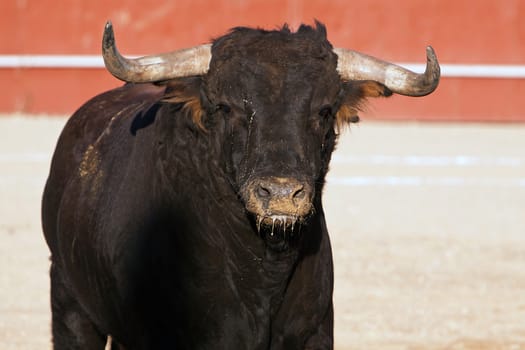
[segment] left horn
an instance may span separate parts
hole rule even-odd
[[[211,57],[211,45],[203,45],[162,54],[130,59],[124,57],[117,51],[112,24],[109,20],[106,24],[103,37],[102,52],[105,65],[108,71],[117,78],[124,81],[137,83],[154,82],[162,81],[180,77],[206,74],[208,70]]]
[[[338,70],[342,78],[346,80],[373,80],[381,83],[394,92],[402,95],[411,96],[424,96],[429,94],[437,88],[440,78],[440,67],[435,53],[432,47],[428,46],[426,50],[427,56],[426,70],[423,74],[419,74],[394,64],[348,49],[335,48],[334,51],[338,56]]]

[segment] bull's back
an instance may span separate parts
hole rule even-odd
[[[90,148],[111,129],[112,124],[124,124],[123,120],[135,117],[142,109],[146,108],[160,99],[164,92],[164,87],[160,87],[150,84],[128,84],[94,97],[75,112],[66,124],[58,140],[52,160],[50,171],[44,191],[42,203],[42,222],[44,234],[52,255],[57,254],[57,218],[64,193],[72,180],[89,172],[89,166],[86,162],[86,157],[89,156]]]

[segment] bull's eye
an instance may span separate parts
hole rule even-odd
[[[216,107],[217,110],[220,110],[227,114],[231,112],[231,109],[229,105],[221,103],[222,104],[218,104]]]
[[[332,106],[328,105],[325,105],[320,109],[319,114],[321,117],[326,118],[330,117],[332,114]]]

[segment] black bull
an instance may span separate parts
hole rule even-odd
[[[420,96],[434,90],[440,73],[432,72],[433,85],[415,93],[380,79],[345,79],[322,25],[314,27],[302,26],[294,34],[287,29],[268,31],[239,28],[214,41],[206,72],[186,73],[175,76],[144,78],[142,68],[126,85],[93,98],[71,117],[58,140],[43,198],[43,230],[52,255],[51,276],[52,328],[55,349],[103,349],[108,335],[112,335],[114,349],[328,349],[333,347],[333,273],[331,249],[320,196],[339,128],[356,119],[357,109],[366,97],[390,96],[393,92]],[[114,49],[112,31],[105,40]],[[123,57],[107,58],[107,66]]]

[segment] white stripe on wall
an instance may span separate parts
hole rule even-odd
[[[0,55],[0,68],[104,68],[103,58],[99,55]]]
[[[0,55],[0,68],[86,68],[104,68],[103,58],[99,55]],[[494,78],[517,79],[525,78],[525,65],[503,65],[463,64],[441,64],[442,77],[449,77],[478,78]],[[401,63],[400,65],[416,72],[423,72],[425,69],[425,64]],[[132,58],[138,56],[128,56]]]
[[[520,79],[525,78],[525,65],[501,65],[461,64],[441,64],[441,75],[444,77],[477,78],[493,78],[516,79]],[[416,72],[423,72],[426,66],[422,64],[402,63],[400,65]]]

